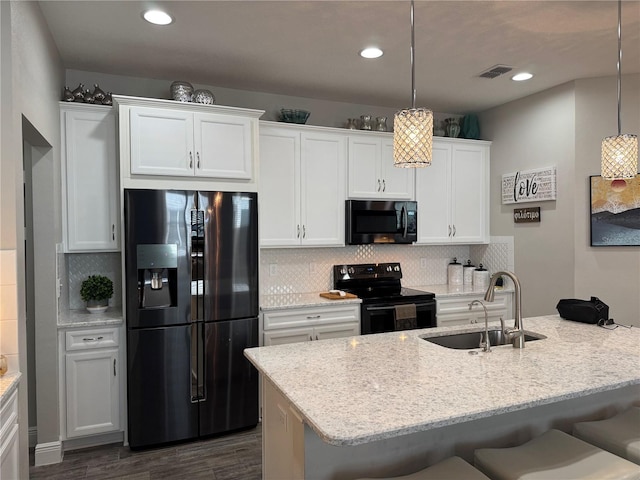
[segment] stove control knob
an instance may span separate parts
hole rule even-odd
[[[401,266],[397,265],[394,267],[394,271],[398,272],[400,271],[400,267]]]
[[[392,268],[389,264],[386,268],[386,269],[387,272],[391,272],[392,270]]]
[[[350,274],[354,274],[355,273],[355,269],[353,267],[349,267],[348,269],[348,273]]]
[[[345,275],[347,272],[345,268],[341,268],[340,270],[340,274],[343,275]]]

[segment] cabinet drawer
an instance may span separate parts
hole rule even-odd
[[[12,393],[12,394],[8,401],[2,407],[0,411],[0,445],[4,445],[4,442],[11,432],[13,428],[17,423],[18,406],[17,405],[17,390]]]
[[[468,312],[469,310],[469,304],[474,300],[482,300],[489,312],[499,310],[505,310],[507,307],[507,296],[496,294],[493,302],[484,302],[482,295],[473,296],[455,297],[441,299],[436,297],[437,310],[437,314],[459,313]],[[482,310],[480,306],[478,306],[473,308]]]
[[[118,334],[119,328],[111,328],[67,331],[65,335],[65,343],[66,351],[70,351],[90,349],[112,347],[119,345],[119,336]]]
[[[299,309],[287,309],[270,311],[264,312],[264,321],[263,326],[264,330],[300,326],[310,326],[334,323],[359,322],[360,318],[360,309],[359,305],[350,305],[352,306],[333,307],[319,307]]]

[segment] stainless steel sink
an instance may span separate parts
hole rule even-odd
[[[453,349],[471,349],[480,348],[480,344],[485,331],[479,331],[475,332],[470,332],[430,337],[420,337],[429,342]],[[491,346],[505,345],[507,343],[504,335],[502,331],[498,329],[489,330],[489,339]],[[533,341],[546,338],[544,335],[537,334],[530,332],[525,332],[525,342]]]

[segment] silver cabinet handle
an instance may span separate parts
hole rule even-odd
[[[116,375],[116,360],[114,357],[113,366],[113,372],[115,378]]]
[[[321,318],[321,315],[315,315],[313,316],[308,316],[305,318],[310,319],[317,319]]]
[[[306,238],[306,228],[304,224],[302,228],[303,233],[302,237],[305,238]]]
[[[300,226],[298,223],[297,228],[297,238],[300,238]]]
[[[313,338],[310,334],[309,337],[309,341],[313,341]]]
[[[378,182],[378,186],[377,191],[379,192],[381,189],[381,182],[379,178],[377,181]]]
[[[314,339],[319,340],[319,337],[316,333],[316,338]]]
[[[115,240],[115,224],[112,224],[112,240],[116,241]]]
[[[386,190],[386,183],[384,179],[383,178],[382,184],[383,186],[382,191],[385,192]]]
[[[200,157],[199,152],[196,153],[197,159],[197,168],[200,169]]]
[[[189,168],[192,169],[193,167],[193,156],[191,151],[189,151],[189,157],[190,159],[189,164]]]
[[[448,228],[448,236],[451,237],[451,225],[449,225]]]
[[[454,224],[453,226],[453,234],[454,238],[456,234],[456,228]]]
[[[87,337],[83,338],[83,341],[98,341],[103,339],[103,336],[99,336],[97,337]]]

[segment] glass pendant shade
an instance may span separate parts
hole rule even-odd
[[[625,179],[634,178],[638,172],[638,140],[637,135],[625,134],[603,138],[602,142],[601,165],[601,176],[606,180]]]
[[[394,146],[393,153],[395,166],[408,168],[415,167],[423,167],[431,165],[432,157],[433,115],[432,111],[424,108],[413,108],[411,109],[404,109],[397,112],[394,117]]]

